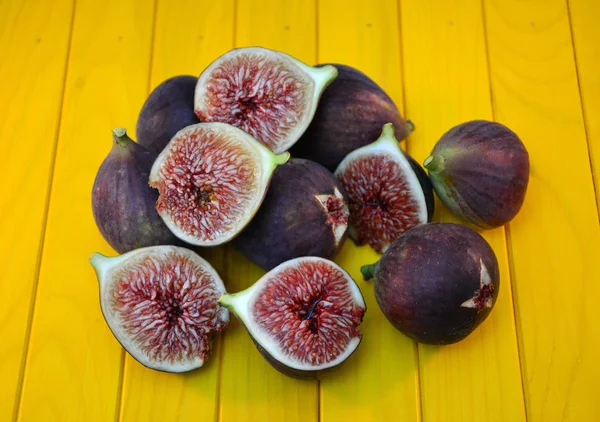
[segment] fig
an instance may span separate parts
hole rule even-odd
[[[111,151],[101,164],[95,179],[92,191],[92,209],[96,224],[105,240],[119,253],[128,252],[136,248],[159,245],[179,245],[183,244],[167,227],[156,211],[155,204],[159,194],[148,186],[149,172],[158,154],[130,140],[124,128],[114,128],[113,133],[113,145]]]
[[[318,378],[323,371],[341,364],[354,352],[361,342],[361,335],[358,328],[366,311],[366,306],[359,288],[349,274],[332,261],[318,257],[301,257],[284,262],[267,273],[249,288],[239,293],[223,295],[219,300],[220,304],[230,309],[243,324],[255,343],[258,350],[273,367],[286,375],[299,378]]]
[[[349,228],[349,235],[357,245],[369,244],[378,253],[383,253],[398,236],[415,226],[430,221],[433,214],[434,206],[433,190],[431,184],[424,171],[408,154],[403,151],[394,135],[394,127],[390,122],[383,126],[380,138],[374,142],[351,152],[340,164],[334,173],[348,194],[350,211]]]
[[[218,300],[226,291],[222,281],[217,273],[209,263],[193,252],[185,248],[173,246],[154,246],[135,250],[116,257],[109,257],[96,253],[91,256],[90,261],[95,270],[99,282],[101,310],[108,326],[116,338],[132,357],[148,368],[169,372],[185,372],[201,367],[211,354],[211,336],[224,329],[229,323],[229,311],[218,304]]]
[[[233,241],[235,245],[248,259],[268,271],[287,260],[303,256],[317,256],[329,259],[334,258],[346,237],[349,213],[346,201],[342,193],[343,189],[332,173],[319,164],[303,159],[292,159],[275,170],[266,196],[258,212],[246,228]]]
[[[509,222],[517,215],[524,201],[529,179],[530,164],[528,152],[523,143],[513,131],[499,123],[482,120],[474,120],[456,126],[446,132],[436,144],[430,156],[425,160],[424,165],[427,169],[435,191],[445,205],[457,216],[474,227],[482,229],[489,229],[501,226]]]
[[[374,142],[380,135],[381,127],[390,121],[396,129],[397,140],[404,140],[414,128],[413,122],[404,120],[391,98],[369,77],[357,69],[341,64],[324,64],[320,66],[335,66],[338,70],[338,76],[324,91],[312,122],[304,134],[290,150],[292,156],[309,159],[323,165],[332,172],[350,152]]]
[[[320,97],[324,89],[338,75],[334,66],[311,67],[284,53],[259,47],[245,47],[231,50],[218,58],[205,69],[200,76],[195,91],[195,112],[201,121],[228,123],[246,131],[276,153],[284,152],[302,135],[312,120]]]
[[[499,290],[499,273],[497,259],[490,245],[476,232],[460,224],[448,223],[429,223],[412,228],[394,241],[376,264],[363,266],[361,271],[365,280],[374,279],[374,291],[376,300],[383,313],[393,326],[406,335],[422,343],[443,345],[457,342],[465,338],[486,319],[496,302]]]
[[[157,154],[161,152],[175,134],[180,130],[188,126],[200,123],[194,111],[194,96],[197,77],[189,75],[181,75],[167,79],[155,88],[144,103],[137,120],[136,135],[138,143],[156,152]]]
[[[177,133],[157,158],[152,167],[149,180],[150,185],[159,191],[156,209],[169,229],[179,238],[191,244],[201,246],[214,246],[231,240],[247,225],[257,211],[262,202],[275,167],[289,160],[289,153],[276,155],[244,131],[228,124],[215,122],[198,124],[186,127]]]

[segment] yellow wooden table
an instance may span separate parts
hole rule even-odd
[[[598,197],[600,188],[600,8],[599,0],[378,0],[211,0],[0,0],[0,370],[0,421],[192,420],[203,421],[524,421],[600,422],[600,323],[594,313],[600,297]],[[418,128],[404,145],[419,162],[425,158],[440,135],[454,125],[473,118],[496,119],[520,134],[530,153],[532,168],[526,203],[517,218],[506,228],[485,232],[501,263],[501,293],[492,315],[468,340],[444,347],[419,346],[392,328],[377,308],[370,283],[358,281],[369,306],[362,328],[364,342],[348,363],[323,381],[299,381],[282,376],[263,360],[237,321],[216,340],[214,357],[206,367],[185,375],[164,374],[143,368],[123,351],[101,318],[95,275],[87,260],[94,251],[113,254],[96,229],[91,212],[91,188],[97,168],[111,147],[111,128],[124,125],[133,133],[137,114],[150,89],[175,74],[199,74],[210,61],[234,46],[258,45],[283,50],[307,62],[337,62],[356,66],[380,83]],[[208,258],[225,279],[229,291],[237,291],[257,280],[262,273],[229,247],[212,250]],[[377,259],[375,253],[347,242],[338,260],[359,281],[359,266]],[[439,206],[436,220],[451,220],[450,214]]]

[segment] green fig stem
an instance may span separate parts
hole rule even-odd
[[[370,264],[362,266],[360,270],[362,274],[364,281],[368,281],[372,279],[373,279],[376,266],[376,262],[375,264]]]
[[[392,123],[387,123],[383,125],[382,132],[380,139],[383,138],[394,138],[395,140],[395,136],[394,127]]]
[[[286,152],[279,154],[275,155],[273,162],[276,165],[281,165],[286,163],[290,158],[290,153],[286,151]]]
[[[411,120],[407,120],[406,122],[407,126],[406,129],[408,134],[412,133],[415,129],[416,128],[415,124]]]
[[[117,127],[112,130],[114,142],[121,147],[125,148],[128,146],[129,142],[133,142],[129,137],[127,134],[126,129],[121,127]]]
[[[445,166],[445,159],[443,156],[439,155],[430,155],[424,162],[424,167],[428,169],[430,172],[434,173],[438,173],[444,170]]]

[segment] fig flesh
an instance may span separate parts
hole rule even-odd
[[[284,152],[302,135],[313,118],[320,97],[325,87],[338,75],[334,66],[311,67],[284,53],[259,47],[245,47],[231,50],[218,58],[203,71],[199,78],[195,93],[195,112],[202,122],[224,122],[240,128],[254,137],[276,153]]]
[[[338,71],[338,76],[324,91],[312,122],[304,134],[290,150],[292,156],[309,159],[323,165],[332,172],[350,152],[367,145],[377,140],[385,123],[391,122],[396,130],[397,140],[404,140],[414,128],[412,122],[404,120],[391,98],[369,77],[357,69],[341,64],[332,64]],[[326,63],[322,66],[332,66]]]
[[[168,79],[157,86],[151,93],[145,102],[138,117],[136,128],[136,135],[138,143],[156,152],[157,154],[161,152],[175,134],[180,130],[188,126],[200,123],[194,111],[194,94],[198,77],[188,75],[180,75]]]
[[[226,292],[223,283],[215,270],[202,258],[188,249],[172,246],[156,246],[138,249],[116,257],[107,257],[97,253],[93,254],[90,260],[96,272],[100,289],[100,302],[103,315],[113,334],[130,355],[146,367],[167,372],[185,372],[201,367],[210,356],[212,335],[226,327],[229,321],[229,311],[218,304],[218,298]]]
[[[428,222],[432,217],[434,204],[432,187],[423,169],[407,154],[401,148],[394,135],[393,124],[387,123],[383,127],[380,138],[373,143],[353,151],[343,160],[335,171],[335,175],[348,194],[350,214],[349,235],[358,245],[369,244],[376,252],[383,253],[397,237],[414,226]]]
[[[355,351],[362,339],[358,327],[367,308],[359,288],[349,275],[340,267],[331,261],[317,257],[301,257],[283,263],[266,274],[247,290],[234,294],[224,294],[218,302],[230,309],[244,325],[260,352],[271,365],[284,374],[299,378],[318,378],[322,371],[339,365]]]
[[[156,211],[155,203],[158,198],[157,192],[148,186],[149,172],[158,154],[130,140],[124,128],[115,128],[113,132],[113,147],[101,165],[96,176],[92,191],[92,209],[96,224],[105,240],[119,253],[124,253],[140,247],[159,245],[178,245],[183,244],[167,227]]]
[[[201,246],[214,246],[228,241],[237,235],[250,221],[262,202],[275,167],[289,160],[289,153],[275,154],[242,130],[224,123],[200,123],[188,127],[178,132],[157,158],[150,173],[149,184],[160,192],[156,207],[159,214],[172,232],[181,239],[191,244]]]
[[[505,126],[499,123],[481,120],[475,120],[455,126],[442,136],[435,146],[430,156],[425,160],[424,165],[428,170],[434,189],[444,204],[458,217],[475,227],[482,229],[488,229],[501,226],[509,222],[517,215],[523,204],[528,184],[530,166],[528,153],[523,143],[515,133]]]
[[[415,227],[396,239],[376,264],[364,266],[361,270],[365,280],[374,279],[374,290],[377,303],[388,320],[400,331],[421,343],[434,344],[448,344],[457,342],[465,338],[486,319],[496,302],[499,290],[499,273],[497,259],[490,245],[476,232],[462,225],[451,223],[430,223]]]
[[[246,228],[233,241],[236,247],[250,260],[265,270],[269,270],[286,261],[303,256],[317,256],[333,260],[346,237],[349,213],[346,201],[342,193],[343,189],[333,175],[321,165],[304,159],[292,159],[275,170],[266,196],[258,212]]]

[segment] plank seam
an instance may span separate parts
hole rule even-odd
[[[31,294],[31,301],[28,314],[25,334],[23,354],[21,362],[13,411],[13,418],[15,421],[20,419],[21,405],[27,361],[29,357],[29,349],[31,334],[38,294],[38,288],[45,242],[52,190],[54,179],[54,172],[56,161],[58,146],[58,142],[62,126],[62,122],[65,99],[66,85],[68,77],[71,54],[77,1],[73,0],[70,21],[70,27],[62,81],[62,93],[60,99],[59,106],[58,123],[53,137],[54,141],[52,147],[48,182],[46,188],[46,200],[44,206],[44,212],[40,234],[40,238],[34,273],[34,279]]]
[[[598,187],[596,184],[597,169],[594,168],[594,163],[592,157],[592,144],[590,139],[589,139],[586,109],[584,105],[582,89],[580,81],[580,75],[575,44],[571,11],[570,4],[570,0],[565,0],[567,11],[567,15],[569,22],[569,26],[575,71],[577,84],[579,93],[580,107],[582,117],[584,132],[587,141],[589,165],[592,176],[592,184],[594,191],[594,195],[596,202],[596,207],[598,219],[600,220],[600,200],[598,194]]]
[[[406,110],[407,108],[405,90],[406,83],[404,65],[404,54],[402,30],[402,14],[401,7],[402,1],[398,0],[396,3],[397,7],[397,19],[399,43],[400,67],[400,78],[402,85],[402,113],[406,118]],[[423,421],[423,403],[421,391],[422,391],[422,380],[420,372],[421,371],[419,355],[419,347],[417,342],[413,340],[413,352],[415,356],[415,367],[416,365],[415,376],[416,401],[417,421]],[[410,135],[406,141],[406,152],[410,154]]]
[[[510,286],[510,298],[512,305],[513,323],[514,325],[518,356],[521,385],[521,395],[525,416],[527,422],[529,413],[526,391],[527,388],[524,377],[524,361],[522,357],[522,350],[519,320],[517,317],[518,309],[518,302],[516,299],[517,294],[516,287],[514,283],[515,278],[514,259],[514,252],[512,246],[510,228],[510,224],[506,224],[504,230],[505,236],[504,236],[508,259],[509,275],[508,281]],[[495,122],[496,116],[494,94],[492,84],[492,80],[491,63],[489,50],[488,31],[486,17],[486,0],[481,0],[482,22],[486,61],[488,76],[488,80],[492,117]]]

